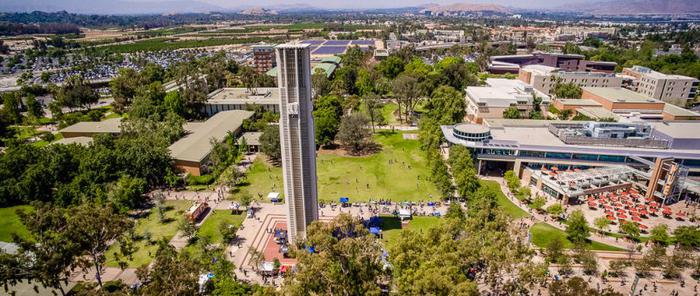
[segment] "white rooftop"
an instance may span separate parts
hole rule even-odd
[[[502,79],[490,78],[485,81],[488,86],[480,87],[466,87],[466,96],[475,103],[491,107],[507,107],[521,103],[532,104],[533,93],[542,99],[543,102],[550,102],[549,96],[535,89],[519,80],[511,79]]]

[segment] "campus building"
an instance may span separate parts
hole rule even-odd
[[[253,67],[257,73],[264,73],[276,66],[276,60],[275,56],[274,45],[265,44],[261,44],[252,46],[253,58]]]
[[[240,134],[243,121],[253,116],[254,112],[241,110],[219,112],[206,121],[201,123],[189,123],[185,129],[190,133],[172,144],[169,148],[176,167],[180,170],[194,176],[199,176],[208,171],[209,156],[213,147],[211,140],[221,141],[229,134],[236,136]]]
[[[700,133],[695,132],[700,128],[700,122],[692,121],[668,121],[633,123],[584,122],[534,120],[487,120],[485,125],[463,124],[441,127],[449,145],[464,145],[470,149],[475,160],[478,173],[484,175],[502,175],[507,170],[514,170],[525,182],[530,182],[531,173],[546,168],[556,167],[560,170],[569,170],[612,167],[624,167],[632,169],[638,184],[644,184],[637,189],[643,194],[655,197],[665,202],[679,199],[690,193],[698,191],[700,178]]]
[[[309,44],[296,44],[288,43],[276,47],[276,53],[279,72],[277,76],[278,80],[280,103],[280,136],[285,199],[288,208],[287,223],[289,239],[292,243],[305,238],[307,225],[318,219],[318,208],[315,141],[314,123],[312,115],[313,106],[312,102],[310,48]]]
[[[279,92],[278,88],[223,88],[214,91],[208,95],[208,98],[203,107],[203,111],[208,116],[212,116],[219,112],[233,110],[260,110],[279,113]]]
[[[102,134],[117,135],[121,133],[121,118],[113,118],[109,119],[106,119],[102,121],[94,122],[89,121],[83,122],[79,122],[70,126],[64,128],[58,131],[64,138],[87,137],[93,137],[97,135]]]
[[[465,97],[467,108],[467,118],[473,122],[480,123],[485,119],[492,119],[503,118],[503,112],[508,108],[512,106],[516,107],[521,113],[522,117],[527,117],[534,107],[534,97],[541,98],[540,109],[544,116],[550,102],[549,96],[518,80],[506,79],[488,78],[486,81],[487,86],[479,87],[467,87],[465,91]]]
[[[617,115],[617,116],[631,120],[689,120],[700,119],[700,114],[673,105],[637,92],[622,88],[598,87],[582,87],[582,99],[596,102],[603,108]]]
[[[572,54],[549,53],[538,52],[531,54],[494,56],[490,57],[488,68],[489,73],[499,74],[510,73],[517,74],[522,67],[529,65],[540,65],[558,68],[563,71],[572,72],[578,71],[585,72],[594,72],[613,73],[617,64],[614,62],[592,61],[584,60],[584,55]]]
[[[552,94],[554,87],[557,82],[562,83],[572,83],[582,87],[622,87],[623,78],[619,77],[611,73],[600,73],[581,71],[564,71],[558,68],[544,65],[529,65],[521,68],[518,74],[518,79],[528,84],[532,85],[535,89],[548,94]]]
[[[658,72],[642,66],[635,66],[623,69],[622,74],[633,78],[634,80],[629,87],[638,92],[653,98],[669,102],[680,100],[683,104],[688,100],[692,99],[696,96],[700,82],[698,79],[686,76],[666,74]]]

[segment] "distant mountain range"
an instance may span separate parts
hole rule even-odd
[[[280,12],[320,11],[329,9],[314,7],[306,3],[295,3],[275,5],[261,5],[254,2],[243,1],[240,5],[232,3],[223,7],[196,0],[161,0],[143,1],[115,0],[0,0],[0,12],[21,12],[40,11],[49,12],[64,11],[81,14],[116,14],[120,15],[135,14],[160,14],[198,12],[238,12],[263,15]],[[537,10],[544,11],[559,11],[578,12],[597,15],[627,15],[650,14],[679,14],[700,13],[700,0],[600,0],[603,2],[583,2],[577,0],[570,4],[559,6],[544,7]],[[414,7],[402,7],[411,11],[422,11],[429,10],[435,13],[445,12],[450,14],[476,12],[516,13],[524,11],[532,11],[532,9],[518,8],[496,4],[472,3],[465,2],[445,5],[430,3]],[[538,1],[532,5],[541,6],[543,1]],[[362,6],[353,10],[363,10]],[[493,2],[508,3],[499,0]]]
[[[423,11],[428,10],[434,14],[444,12],[450,13],[471,12],[486,12],[511,13],[512,9],[506,7],[501,5],[493,4],[467,3],[456,3],[447,5],[443,5],[432,3],[421,6],[423,7]]]
[[[556,10],[579,12],[587,13],[597,15],[630,15],[653,14],[685,14],[700,13],[700,0],[618,0],[616,1],[608,1],[576,4],[558,7]]]
[[[199,12],[224,11],[224,8],[214,5],[198,1],[192,0],[152,1],[154,2],[135,2],[120,0],[63,0],[59,1],[53,0],[0,0],[0,11],[5,12],[19,12],[42,11],[47,12],[66,11],[71,13],[88,14],[157,14]]]

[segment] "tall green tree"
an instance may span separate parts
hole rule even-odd
[[[261,136],[260,140],[261,148],[260,146],[261,151],[268,156],[273,163],[278,164],[281,160],[281,151],[280,140],[279,127],[270,125],[266,127]]]
[[[106,259],[105,253],[112,242],[122,239],[130,229],[134,227],[133,222],[125,215],[120,214],[114,211],[111,207],[85,203],[71,210],[68,220],[68,227],[66,231],[68,235],[73,238],[74,243],[78,244],[84,259],[82,263],[83,268],[93,268],[95,272],[95,277],[99,286],[102,287],[102,281],[100,273],[103,271]]]
[[[373,143],[371,138],[372,134],[370,129],[366,126],[369,124],[369,120],[363,114],[356,113],[344,116],[341,120],[340,128],[339,128],[337,136],[338,140],[344,145],[350,148],[352,153],[359,153],[366,149]]]
[[[359,219],[344,214],[337,217],[330,223],[313,222],[308,228],[307,233],[306,245],[313,246],[315,251],[311,253],[304,251],[298,252],[296,271],[285,280],[284,291],[291,295],[381,295],[380,283],[389,279],[382,261],[382,247],[378,239],[368,232]]]
[[[575,243],[583,243],[587,240],[590,235],[590,228],[586,219],[584,215],[580,210],[575,210],[577,211],[572,212],[568,218],[566,223],[567,227],[566,228],[567,238],[571,241]]]
[[[26,280],[41,284],[43,287],[58,290],[62,295],[66,295],[64,288],[68,283],[71,273],[77,266],[77,259],[80,254],[78,245],[68,232],[69,225],[67,221],[68,214],[65,209],[42,203],[34,203],[34,209],[29,211],[17,211],[20,220],[30,233],[30,237],[20,237],[15,234],[13,239],[19,246],[19,252],[15,255],[0,255],[5,259],[2,265],[2,277],[4,285],[15,284],[19,281]]]
[[[82,76],[78,75],[71,76],[65,81],[63,86],[54,89],[54,96],[56,101],[61,105],[70,109],[83,108],[87,109],[90,105],[98,102],[99,96],[97,93]]]
[[[392,81],[391,84],[392,91],[399,107],[399,120],[403,122],[401,115],[402,106],[403,106],[404,116],[407,122],[410,121],[411,115],[415,106],[416,105],[421,94],[417,78],[407,74],[401,74]]]
[[[176,249],[165,240],[159,241],[159,246],[151,268],[145,266],[138,269],[136,273],[140,281],[145,284],[140,289],[141,295],[174,295],[181,296],[198,294],[198,278],[202,268],[201,264],[189,257],[187,252],[178,253]]]

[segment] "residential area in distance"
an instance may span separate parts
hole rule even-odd
[[[512,2],[499,0],[456,3],[440,0],[432,2],[310,1],[303,3],[263,0],[256,3],[216,0],[153,1],[11,0],[0,2],[0,278],[2,295],[284,295],[699,295],[700,265],[700,4],[689,0],[545,1]]]

